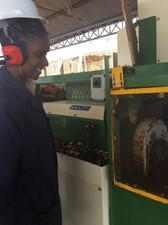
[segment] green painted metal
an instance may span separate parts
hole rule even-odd
[[[158,63],[154,64],[142,65],[136,66],[134,67],[135,71],[135,75],[138,76],[144,75],[147,76],[160,75],[164,75],[168,74],[168,62],[164,62],[166,63]]]
[[[90,119],[75,117],[59,115],[54,115],[48,114],[49,121],[51,126],[52,132],[55,139],[64,140],[68,142],[79,142],[86,143],[86,126],[92,122],[95,127],[93,134],[93,144],[92,142],[94,148],[101,148],[107,151],[107,125],[105,120],[98,120]],[[52,83],[53,84],[58,84],[60,83],[65,85],[66,95],[66,102],[73,104],[86,104],[100,105],[104,105],[105,103],[101,101],[96,101],[92,100],[90,96],[91,96],[90,81],[91,76],[96,75],[105,74],[105,70],[100,70],[96,71],[93,71],[80,73],[51,76],[41,77],[36,81],[37,89],[39,89],[40,85],[48,84]],[[109,75],[109,65],[107,70]],[[110,97],[110,92],[108,94]]]
[[[95,75],[99,75],[104,74],[104,70],[99,70],[97,71],[87,72],[71,74],[67,74],[61,75],[51,76],[41,77],[36,81],[37,87],[37,93],[40,91],[39,86],[41,85],[53,83],[51,84],[58,84],[60,83],[65,85],[66,93],[66,101],[81,102],[89,102],[94,103],[99,102],[101,101],[92,101],[91,97],[90,86],[90,80],[91,76]]]
[[[86,127],[91,121],[95,128],[93,132],[93,147],[96,148],[101,148],[105,150],[107,150],[107,145],[106,138],[107,140],[106,133],[106,128],[105,124],[101,121],[97,120],[92,120],[80,118],[68,117],[63,116],[49,115],[49,119],[54,137],[55,139],[60,140],[65,140],[69,142],[73,141],[74,142],[81,142],[85,144],[86,144],[86,131],[87,133]]]
[[[141,76],[140,76],[125,78],[125,87],[128,88],[134,88],[132,87],[136,88],[137,86],[137,88],[142,87],[152,87],[167,86],[168,84],[168,75],[163,75],[149,76],[143,75]]]
[[[113,202],[114,216],[114,223],[110,225],[167,225],[168,223],[167,214],[168,216],[168,206],[164,204],[152,200],[134,193],[130,192],[118,187],[113,187],[113,199],[110,200]]]
[[[39,78],[36,82],[36,84],[59,83],[71,83],[88,82],[89,80],[91,75],[104,74],[104,70],[100,70],[98,71],[94,71],[78,73],[69,74],[57,75],[50,76],[40,77]]]
[[[134,67],[135,71],[135,74],[127,75],[124,76],[124,84],[125,88],[142,87],[150,87],[157,86],[155,87],[162,86],[167,86],[168,84],[168,64],[167,62],[165,63],[160,63],[148,65],[144,65],[136,66]]]
[[[92,102],[91,98],[90,95],[91,97],[90,85],[90,81],[84,81],[86,82],[71,83],[67,83],[66,86],[66,99],[69,101],[73,101],[88,102]]]
[[[168,225],[168,205],[158,202],[116,186],[114,185],[113,180],[114,171],[113,170],[113,165],[111,160],[109,160],[110,174],[110,183],[109,187],[110,193],[110,225]],[[168,85],[168,63],[157,63],[156,36],[158,35],[156,34],[157,20],[155,16],[139,21],[138,20],[139,30],[139,49],[140,65],[134,65],[135,73],[129,74],[124,74],[124,87],[128,88],[157,87],[166,86]],[[132,135],[132,129],[127,123],[125,118],[125,121],[117,119],[111,124],[112,128],[108,128],[108,132],[116,135],[117,140],[115,144],[116,148],[115,151],[115,155],[117,158],[116,163],[117,165],[121,163],[120,156],[121,146],[129,145],[129,137]],[[111,99],[112,105],[107,107],[110,112],[113,110],[118,98],[114,96]],[[125,139],[128,139],[128,140],[124,141],[122,135],[126,133],[127,134]],[[119,178],[121,170],[117,169],[116,171]],[[124,160],[127,162],[128,158],[126,153]],[[109,145],[109,152],[114,150]],[[109,135],[108,139],[114,142],[116,141],[110,139],[110,136]],[[121,109],[123,114],[124,107]],[[129,103],[127,103],[127,107],[129,108]],[[110,119],[108,116],[107,118],[108,122]],[[123,146],[122,151],[126,149]],[[122,132],[118,133],[120,129]],[[113,128],[115,125],[115,131]],[[138,108],[136,105],[133,106]]]
[[[154,16],[152,17],[141,20],[138,21],[139,27],[139,48],[140,64],[142,65],[156,63],[157,61],[156,42],[156,17]]]

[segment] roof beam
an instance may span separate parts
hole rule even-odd
[[[51,51],[54,50],[67,47],[78,44],[93,40],[111,35],[115,34],[121,29],[125,28],[125,22],[122,15],[121,16],[105,21],[101,23],[96,24],[93,26],[88,27],[69,34],[54,38],[50,40],[50,49]],[[135,12],[132,12],[132,19],[137,19],[137,11],[133,11]]]
[[[39,5],[37,5],[37,7],[42,9],[45,10],[52,12],[53,12],[52,14],[44,18],[49,21],[58,17],[62,15],[66,15],[67,14],[67,10],[63,9],[59,10],[60,11],[55,11],[52,9],[46,8]],[[77,2],[70,5],[69,6],[70,8],[75,9],[80,8],[80,7],[89,3],[95,0],[81,0]]]
[[[123,14],[124,19],[126,24],[126,29],[128,41],[129,46],[131,55],[132,64],[134,65],[138,65],[139,63],[138,46],[136,34],[135,29],[133,26],[131,15],[131,11],[127,4],[126,0],[121,0],[121,6]]]

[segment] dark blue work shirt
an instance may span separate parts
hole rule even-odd
[[[50,128],[43,109],[42,105],[38,99],[29,92],[24,85],[12,77],[4,68],[0,68],[0,225],[61,225],[61,215],[60,200],[58,190],[57,167],[57,160]]]

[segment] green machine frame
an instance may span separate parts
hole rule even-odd
[[[91,123],[97,128],[94,129],[92,142],[93,148],[97,148],[105,150],[107,152],[108,147],[107,146],[107,126],[106,122],[105,117],[101,120],[95,119],[85,118],[73,115],[74,116],[57,115],[49,114],[48,116],[51,126],[54,138],[58,140],[64,140],[67,142],[79,142],[86,143],[86,129],[88,124]],[[91,96],[90,82],[91,76],[98,75],[105,75],[105,76],[109,75],[109,68],[108,69],[96,71],[80,73],[59,75],[53,76],[40,77],[37,82],[37,92],[41,93],[40,92],[40,88],[48,84],[63,85],[66,90],[65,102],[71,104],[76,104],[80,105],[81,104],[87,105],[104,106],[105,109],[105,100],[98,101],[100,100],[92,100],[90,96]]]
[[[119,67],[116,73],[117,68],[112,71],[111,107],[110,112],[108,116],[108,120],[111,121],[111,125],[108,129],[111,134],[111,139],[112,147],[109,143],[109,149],[112,149],[112,160],[110,166],[112,168],[110,176],[110,218],[111,224],[118,225],[166,225],[167,223],[168,202],[167,193],[167,174],[166,174],[167,161],[165,161],[166,167],[162,168],[161,173],[155,174],[157,173],[150,174],[150,171],[145,174],[141,173],[134,173],[133,157],[132,155],[134,140],[134,135],[138,122],[149,117],[160,119],[164,121],[167,128],[167,110],[168,76],[168,63],[157,63],[156,50],[156,17],[152,17],[138,22],[139,28],[139,49],[140,65],[137,65],[130,68]],[[160,150],[159,146],[155,152],[155,165],[159,167],[157,163],[159,160],[160,155],[162,155],[162,162],[165,160],[167,148]],[[120,81],[117,87],[115,82],[119,80]],[[145,141],[141,144],[144,145]]]
[[[136,176],[136,181],[127,177],[131,168],[132,158],[128,147],[132,144],[133,133],[136,127],[136,121],[130,122],[128,114],[129,108],[135,113],[136,119],[141,119],[144,115],[158,117],[158,110],[150,115],[148,107],[151,103],[151,111],[153,110],[152,106],[156,105],[158,109],[162,109],[167,106],[168,98],[168,63],[156,63],[156,17],[152,17],[146,20],[139,21],[140,31],[140,53],[141,65],[134,66],[130,68],[124,67],[119,68],[116,74],[113,70],[109,70],[109,59],[105,56],[105,70],[91,72],[44,77],[39,78],[37,82],[38,86],[49,83],[68,83],[67,92],[67,97],[71,102],[71,92],[76,86],[80,87],[84,85],[88,90],[90,95],[90,76],[96,74],[105,74],[106,80],[106,97],[104,102],[94,102],[94,104],[105,104],[105,119],[103,123],[95,121],[99,129],[95,135],[97,141],[93,144],[100,146],[108,151],[109,179],[109,202],[110,206],[109,211],[110,221],[110,225],[168,225],[168,196],[162,190],[156,191],[152,189],[152,185],[157,185],[157,177],[152,178],[154,182],[149,188],[143,185],[144,183],[137,184],[137,181],[142,174]],[[59,136],[57,129],[62,134],[65,139],[81,141],[85,135],[84,131],[76,137],[77,132],[81,127],[81,123],[85,126],[89,121],[76,118],[76,129],[73,125],[74,118],[70,118],[66,122],[71,129],[61,126],[65,122],[65,118],[57,118],[50,115],[50,121],[54,136]],[[90,99],[84,98],[84,102],[93,103]],[[119,78],[120,84],[116,87],[114,84]],[[145,109],[146,114],[141,114],[141,108]],[[144,33],[148,33],[149,38],[144,38]],[[54,124],[55,118],[58,126],[55,128]],[[83,100],[79,98],[79,103]],[[147,182],[152,181],[147,178]],[[119,106],[117,110],[116,106]],[[168,115],[166,107],[166,113]]]
[[[137,125],[130,122],[127,117],[118,119],[120,116],[120,112],[116,117],[117,111],[115,107],[118,101],[121,103],[119,110],[124,108],[124,110],[132,109],[137,115],[144,116],[160,117],[159,111],[163,109],[163,107],[167,105],[168,81],[168,63],[162,63],[160,64],[147,65],[135,67],[134,75],[124,74],[124,87],[111,90],[112,113],[111,114],[112,121],[111,122],[111,128],[109,127],[112,133],[112,147],[111,145],[113,159],[110,167],[112,168],[110,181],[110,208],[111,224],[118,225],[155,225],[159,224],[163,225],[167,225],[167,217],[168,205],[167,193],[165,199],[165,193],[161,190],[157,193],[154,192],[153,188],[148,189],[148,188],[144,186],[144,183],[140,184],[137,181],[138,177],[142,177],[135,174],[136,179],[132,181],[127,177],[132,163],[131,157],[131,153],[125,151],[129,150],[126,146],[131,146],[133,138],[133,134]],[[159,177],[155,176],[148,180],[151,185],[157,186]],[[142,99],[149,99],[148,105],[152,102],[150,107],[144,106]],[[140,108],[143,108],[143,105],[145,110],[145,114],[140,113]],[[122,168],[127,175],[120,175]],[[123,154],[124,160],[119,157]],[[164,188],[167,183],[166,179]],[[110,114],[108,119],[110,122]],[[124,168],[123,164],[127,164]]]

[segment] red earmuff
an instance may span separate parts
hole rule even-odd
[[[19,65],[23,63],[23,55],[19,47],[15,45],[7,45],[2,47],[2,51],[6,59],[6,64],[9,65]]]

